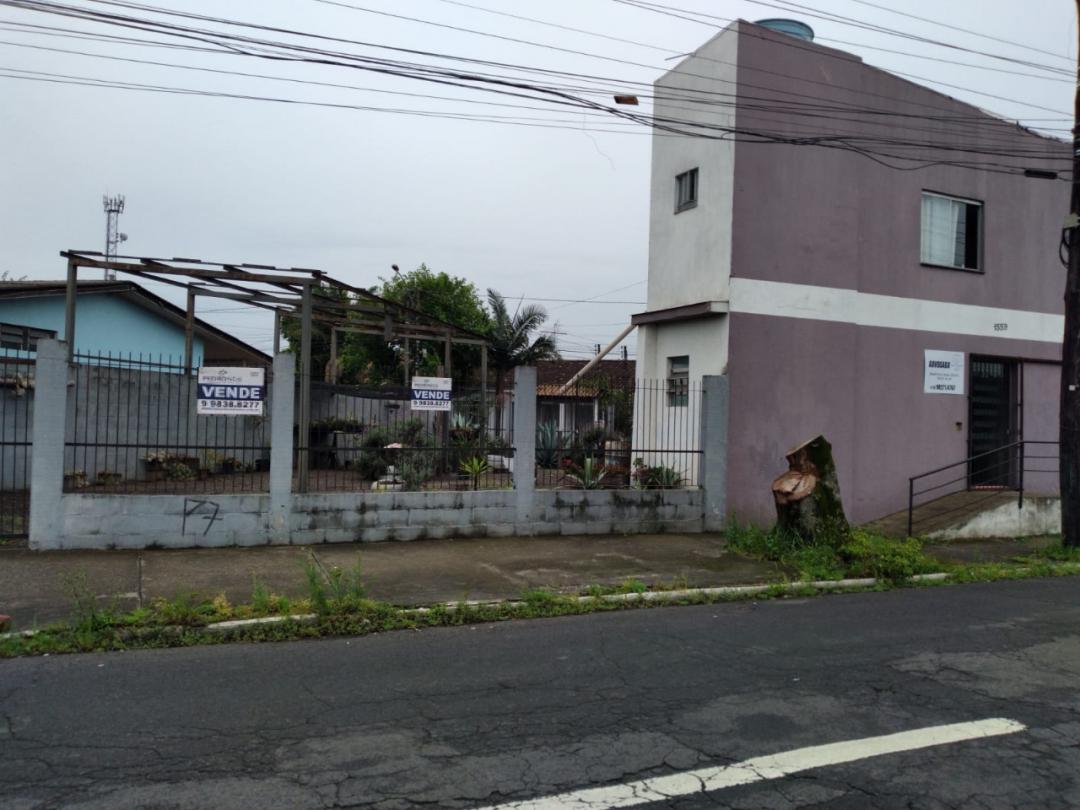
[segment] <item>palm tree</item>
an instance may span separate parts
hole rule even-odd
[[[495,371],[496,431],[501,430],[501,402],[507,373],[518,366],[535,364],[539,360],[560,359],[555,340],[550,335],[541,335],[531,340],[531,334],[542,326],[548,317],[545,309],[539,305],[519,306],[512,316],[509,312],[504,298],[493,289],[488,289],[488,301],[492,318],[489,336],[490,344],[490,361]]]

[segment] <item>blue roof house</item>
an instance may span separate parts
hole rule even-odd
[[[181,363],[184,355],[185,312],[133,281],[78,281],[74,349],[76,354],[129,356],[151,362]],[[66,283],[62,281],[0,281],[0,356],[32,357],[40,338],[64,338]],[[195,318],[191,365],[236,363],[242,365],[269,363],[269,356],[220,329]]]

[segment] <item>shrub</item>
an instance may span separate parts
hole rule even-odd
[[[552,422],[547,422],[537,426],[536,443],[536,463],[540,468],[551,469],[557,467],[560,461],[566,446],[565,437],[561,436],[556,423]]]
[[[574,466],[567,474],[567,478],[576,486],[582,489],[599,489],[608,473],[607,469],[593,458],[587,457],[583,461],[580,467]]]
[[[863,577],[873,577],[894,581],[902,580],[918,574],[934,570],[938,567],[922,553],[922,543],[914,538],[897,540],[873,534],[861,529],[853,529],[849,538],[839,549],[839,556],[845,562],[848,576]]]

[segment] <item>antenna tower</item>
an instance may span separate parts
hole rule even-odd
[[[125,199],[123,195],[110,196],[106,195],[103,198],[103,207],[107,217],[105,254],[107,262],[115,260],[119,243],[127,240],[127,235],[118,231],[119,214],[124,211]],[[116,271],[106,268],[104,276],[106,280],[116,280]]]

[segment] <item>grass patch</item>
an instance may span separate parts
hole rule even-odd
[[[740,525],[732,520],[725,532],[728,548],[748,556],[779,563],[795,570],[802,581],[814,581],[872,577],[894,583],[918,574],[942,570],[941,564],[926,555],[919,539],[896,540],[872,533],[860,528],[854,528],[842,536],[821,538],[810,544],[798,536],[775,528],[767,530],[751,525]]]

